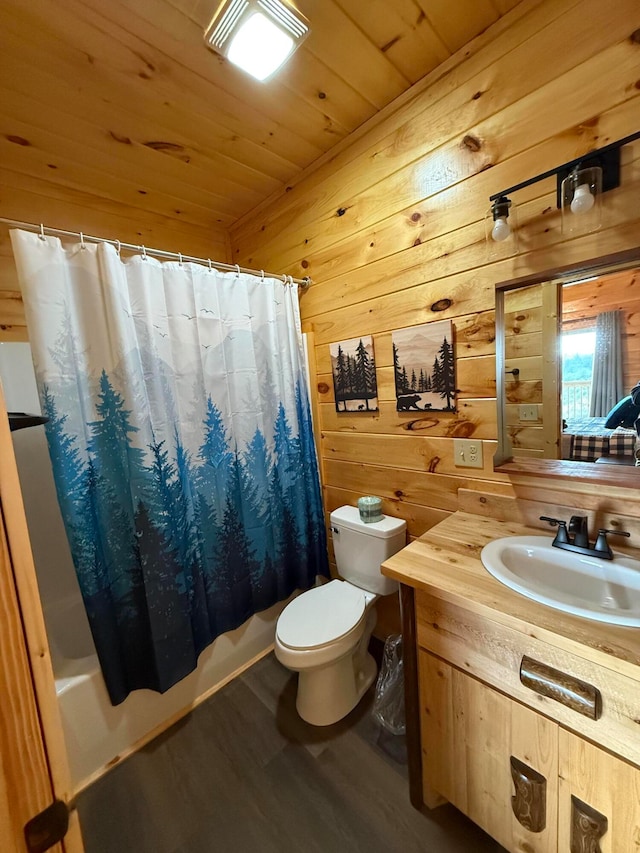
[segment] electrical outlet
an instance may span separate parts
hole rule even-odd
[[[454,462],[456,467],[462,467],[483,468],[483,456],[482,441],[477,440],[459,439],[454,439]]]
[[[522,421],[534,421],[538,420],[538,406],[535,404],[528,405],[519,405],[519,419]]]

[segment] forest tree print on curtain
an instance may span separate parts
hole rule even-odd
[[[122,262],[113,247],[103,244],[63,248],[59,240],[21,232],[11,232],[24,298],[46,431],[59,502],[102,670],[112,702],[117,705],[136,687],[163,692],[195,668],[199,653],[221,634],[328,573],[324,522],[303,359],[296,288],[279,280],[216,272],[194,264],[162,263],[138,256]]]

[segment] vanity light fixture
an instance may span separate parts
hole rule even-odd
[[[501,195],[492,201],[490,208],[485,217],[485,232],[489,261],[510,256],[517,253],[518,249],[517,240],[517,234],[516,211],[511,200],[505,195]]]
[[[492,245],[509,237],[509,229],[515,237],[515,226],[507,222],[511,204],[508,196],[517,191],[547,178],[556,176],[556,187],[557,207],[562,211],[562,234],[590,233],[601,226],[601,197],[603,193],[620,185],[620,149],[626,144],[640,138],[640,131],[614,142],[490,196],[491,209],[485,220],[492,216],[493,226],[485,229],[490,258],[498,255]]]
[[[260,81],[266,80],[287,60],[309,33],[309,22],[289,0],[223,0],[204,34],[206,45]]]
[[[491,233],[492,239],[497,242],[501,242],[509,237],[512,232],[511,226],[508,221],[509,215],[509,209],[513,203],[506,196],[502,196],[493,202],[491,209],[492,216],[494,223]]]
[[[603,181],[603,168],[597,164],[589,167],[577,166],[562,180],[560,190],[560,199],[562,215],[562,234],[585,233],[596,230],[601,226],[601,201]],[[617,149],[616,177],[617,185],[619,185],[619,149]]]

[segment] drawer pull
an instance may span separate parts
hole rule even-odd
[[[572,805],[570,849],[571,853],[602,853],[599,841],[606,833],[608,829],[608,818],[572,795],[571,800]]]
[[[595,687],[561,671],[523,655],[520,667],[520,680],[522,684],[539,694],[552,699],[596,721],[601,716],[602,704],[600,691]]]
[[[516,758],[511,755],[510,760],[511,774],[515,788],[515,794],[511,799],[513,813],[521,825],[533,833],[543,832],[546,825],[546,778]]]

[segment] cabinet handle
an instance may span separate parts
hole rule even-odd
[[[572,795],[571,800],[572,804],[570,853],[602,853],[599,841],[606,833],[608,829],[608,818]]]
[[[583,715],[595,720],[600,719],[602,708],[601,693],[596,687],[533,659],[527,656],[523,656],[520,667],[520,680],[522,684],[539,694],[559,702]]]
[[[515,788],[515,794],[511,799],[513,813],[522,826],[534,833],[542,832],[546,826],[546,778],[516,758],[511,755],[510,760],[511,774]]]

